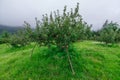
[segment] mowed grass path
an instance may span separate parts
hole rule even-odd
[[[9,47],[4,44],[0,45],[0,80],[120,80],[120,47],[119,45],[109,46],[105,46],[99,43],[100,42],[88,41],[84,41],[82,42],[78,42],[74,43],[74,47],[76,51],[76,55],[77,53],[80,57],[78,61],[80,64],[79,66],[75,65],[78,63],[73,63],[75,71],[76,71],[76,75],[72,75],[68,62],[65,58],[61,57],[61,55],[62,53],[56,51],[55,47],[51,50],[50,50],[46,47],[36,47],[32,56],[33,57],[30,57],[32,46],[33,48],[33,45],[25,46],[27,47],[17,48],[13,48]],[[58,55],[54,55],[58,53],[60,53]],[[78,69],[79,67],[79,71]]]

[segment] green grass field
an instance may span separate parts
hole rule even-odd
[[[73,61],[73,65],[76,73],[75,75],[72,75],[71,70],[69,67],[69,66],[68,62],[66,58],[62,56],[64,53],[57,51],[58,50],[54,47],[50,49],[49,49],[46,47],[36,47],[32,56],[33,57],[30,57],[32,46],[33,48],[33,44],[25,47],[19,48],[13,48],[6,46],[8,45],[2,44],[0,46],[0,80],[120,80],[120,47],[119,45],[107,46],[103,45],[98,42],[90,41],[85,41],[81,42],[78,42],[74,43],[75,55],[76,55],[80,58],[76,59],[78,61]],[[79,62],[79,66],[78,64]]]

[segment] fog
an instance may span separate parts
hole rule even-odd
[[[84,21],[85,21],[89,24],[93,24],[93,29],[98,29],[102,26],[106,19],[110,20],[109,21],[113,20],[112,21],[120,23],[120,17],[119,19],[120,11],[120,0],[0,0],[0,24],[8,25],[13,26],[22,26],[24,22],[25,21],[29,22],[34,28],[35,19],[33,18],[38,17],[36,18],[41,19],[43,14],[48,13],[48,14],[52,11],[59,9],[61,13],[62,12],[65,5],[67,5],[68,10],[70,10],[70,8],[74,8],[79,1],[80,5],[80,13],[82,16]]]

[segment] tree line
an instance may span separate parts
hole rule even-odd
[[[109,22],[108,20],[106,20],[101,29],[96,31],[91,32],[93,33],[93,37],[92,35],[93,39],[94,40],[98,40],[96,41],[104,42],[106,45],[110,43],[112,44],[119,43],[120,41],[120,25],[118,23],[110,21],[112,22]]]

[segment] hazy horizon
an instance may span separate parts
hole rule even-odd
[[[25,21],[29,22],[33,27],[35,23],[35,17],[37,17],[40,21],[41,19],[43,14],[47,13],[49,14],[52,10],[52,12],[57,10],[57,9],[61,11],[59,12],[62,12],[65,5],[67,5],[67,8],[69,12],[70,8],[75,8],[75,7],[78,1],[80,4],[80,13],[82,16],[83,20],[89,24],[93,24],[93,28],[95,29],[99,29],[102,26],[106,19],[108,19],[110,21],[118,22],[120,25],[120,18],[118,18],[120,13],[120,4],[119,6],[120,0],[98,0],[100,1],[93,0],[73,0],[75,1],[68,0],[46,0],[42,1],[38,0],[0,0],[0,24],[14,26],[22,26],[24,22]]]

